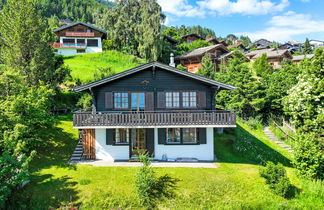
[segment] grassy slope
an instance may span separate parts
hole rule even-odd
[[[72,71],[71,75],[74,80],[80,79],[82,82],[86,82],[93,81],[93,72],[99,68],[105,68],[109,67],[116,73],[135,67],[141,64],[145,63],[145,61],[134,56],[124,54],[120,52],[114,51],[106,51],[101,53],[94,53],[86,54],[71,56],[64,56],[64,63],[69,66]]]
[[[68,203],[83,203],[83,209],[107,209],[120,207],[127,208],[139,208],[135,194],[133,181],[138,168],[124,167],[95,167],[84,165],[71,166],[66,163],[77,142],[77,131],[72,128],[71,116],[58,118],[58,123],[56,128],[52,130],[53,138],[49,140],[49,147],[41,152],[41,159],[34,160],[32,165],[33,175],[32,182],[16,196],[14,203],[22,203],[30,209],[46,209]],[[303,192],[293,199],[287,200],[273,194],[264,183],[263,179],[258,174],[259,166],[252,160],[247,160],[242,156],[234,151],[232,146],[233,142],[229,139],[233,138],[233,134],[224,134],[215,136],[215,151],[220,161],[217,169],[191,168],[155,168],[159,175],[167,173],[180,179],[178,186],[176,199],[162,202],[159,207],[169,209],[225,209],[239,209],[246,208],[259,209],[301,208],[319,209],[323,198],[323,188],[321,197],[316,193],[320,192],[319,184],[308,185],[302,186],[303,182],[296,177],[293,169],[288,168],[289,177],[295,186],[303,188]],[[271,152],[272,148],[279,149],[273,144],[258,130],[250,130],[244,123],[239,123],[238,132],[250,132],[257,137],[261,137],[260,140]],[[313,187],[307,190],[309,186]]]

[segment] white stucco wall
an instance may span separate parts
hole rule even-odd
[[[107,161],[124,160],[128,160],[129,158],[129,146],[118,146],[106,145],[106,129],[97,129],[95,130],[96,148],[96,159],[98,159]]]
[[[85,53],[95,53],[102,52],[102,41],[100,37],[85,38],[75,37],[60,37],[60,43],[63,44],[63,39],[85,39],[85,43],[87,43],[87,39],[97,39],[98,41],[98,47],[86,47],[85,49]],[[85,54],[83,53],[77,53],[77,49],[65,48],[59,48],[61,49],[57,49],[56,55],[64,55],[62,56],[72,55]]]
[[[155,158],[158,159],[162,159],[163,154],[166,154],[168,159],[169,158],[174,159],[182,157],[183,158],[196,158],[199,160],[206,160],[210,161],[214,160],[214,135],[213,128],[206,128],[206,144],[194,145],[164,145],[158,144],[158,129],[156,128],[155,127],[154,132],[155,140],[154,138],[155,145],[154,150]]]

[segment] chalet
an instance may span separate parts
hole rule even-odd
[[[216,110],[215,97],[220,90],[233,90],[235,87],[166,65],[156,62],[151,62],[103,79],[78,87],[74,91],[79,92],[83,91],[91,94],[93,107],[91,112],[77,112],[73,114],[74,128],[79,129],[79,134],[82,141],[83,155],[84,159],[99,159],[109,161],[127,160],[138,157],[140,152],[146,151],[157,160],[193,159],[210,161],[214,160],[214,128],[236,127],[235,111]]]
[[[201,64],[202,58],[205,54],[209,54],[210,55],[215,67],[215,71],[218,71],[218,64],[219,64],[215,58],[221,55],[229,52],[229,51],[225,46],[221,44],[216,44],[218,45],[214,45],[206,47],[199,48],[184,54],[176,57],[176,60],[180,62],[180,64],[186,67],[188,71],[194,73],[198,71],[201,67]]]
[[[164,35],[163,38],[164,41],[169,43],[172,48],[176,48],[176,46],[179,42],[179,41],[172,38],[168,36]]]
[[[246,51],[247,50],[245,46],[241,43],[236,43],[238,44],[228,45],[227,48],[230,49],[236,49],[242,51]]]
[[[211,43],[213,45],[220,44],[220,42],[215,38],[208,38],[204,41]]]
[[[184,40],[185,44],[186,42],[187,44],[197,40],[204,40],[204,38],[196,34],[192,33],[190,34],[188,34],[180,37]]]
[[[314,48],[323,47],[324,45],[324,41],[316,40],[310,40],[309,42],[312,47]]]
[[[85,53],[91,53],[102,52],[102,40],[106,38],[107,32],[88,24],[81,22],[77,22],[75,23],[69,24],[55,30],[54,31],[55,35],[59,38],[59,42],[53,44],[56,54],[61,55],[73,55]]]
[[[296,64],[300,64],[302,60],[307,59],[312,59],[314,56],[314,54],[305,54],[307,55],[303,55],[293,56],[292,61]]]
[[[272,44],[273,43],[265,39],[261,39],[254,42],[255,46],[256,44],[257,49],[263,49],[270,48]]]
[[[291,53],[287,50],[283,50],[271,48],[270,49],[266,49],[253,51],[249,53],[247,53],[247,55],[250,59],[253,62],[264,54],[267,56],[269,64],[270,64],[275,68],[280,68],[281,66],[281,62],[285,60],[292,60],[293,57],[292,57]]]

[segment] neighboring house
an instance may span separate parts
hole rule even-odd
[[[88,24],[81,22],[77,22],[75,23],[69,24],[55,30],[54,31],[59,40],[59,43],[54,43],[53,46],[56,50],[56,54],[61,55],[73,55],[85,53],[91,53],[102,52],[102,40],[106,38],[107,32]]]
[[[235,87],[163,64],[156,62],[151,62],[94,82],[75,88],[74,91],[79,92],[83,91],[91,94],[93,105],[92,112],[74,112],[74,128],[78,129],[83,145],[83,157],[87,159],[99,159],[109,161],[128,160],[133,158],[137,159],[140,152],[146,151],[157,160],[196,159],[210,161],[214,160],[214,128],[236,127],[235,112],[215,109],[215,96],[221,90],[233,90]]]
[[[196,34],[192,33],[190,34],[188,34],[180,37],[184,40],[185,44],[186,42],[187,44],[197,40],[204,40],[204,38]]]
[[[180,62],[180,64],[186,67],[188,71],[194,73],[198,71],[201,67],[201,64],[202,58],[205,54],[209,54],[210,55],[213,62],[214,63],[215,71],[218,71],[219,68],[218,65],[219,64],[215,58],[216,58],[221,55],[229,52],[229,51],[225,46],[221,44],[216,44],[218,45],[214,45],[206,47],[199,48],[184,54],[176,57],[176,60]]]
[[[247,50],[245,46],[241,43],[237,43],[239,44],[228,45],[227,48],[230,49],[236,49],[242,51],[246,51]]]
[[[205,41],[210,43],[214,45],[219,44],[221,43],[215,38],[207,38]]]
[[[164,35],[163,38],[164,41],[168,42],[173,49],[175,49],[177,44],[179,43],[179,41],[172,38],[168,36]]]
[[[273,43],[265,39],[261,39],[254,42],[254,43],[258,50],[259,49],[263,49],[270,48],[272,44]]]
[[[247,53],[247,55],[250,59],[253,62],[264,54],[267,56],[269,64],[273,66],[275,68],[281,68],[281,62],[285,60],[292,60],[293,57],[289,51],[290,50],[283,50],[271,48],[270,49],[258,50]]]
[[[303,55],[293,56],[292,61],[297,64],[300,64],[301,61],[305,59],[312,59],[314,56],[314,54],[306,54],[308,55]]]
[[[287,42],[288,43],[283,44],[278,47],[278,49],[285,50],[289,50],[291,53],[300,52],[302,48],[302,45],[300,44],[295,44]]]
[[[324,41],[316,40],[310,40],[309,42],[311,46],[312,44],[313,48],[323,47],[324,45]]]

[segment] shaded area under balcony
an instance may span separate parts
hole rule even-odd
[[[75,112],[73,116],[74,128],[151,128],[158,127],[162,128],[173,127],[236,127],[236,115],[234,111],[212,110],[189,110],[187,111],[155,111],[133,112],[122,111],[106,112],[99,112],[95,113],[87,112]]]

